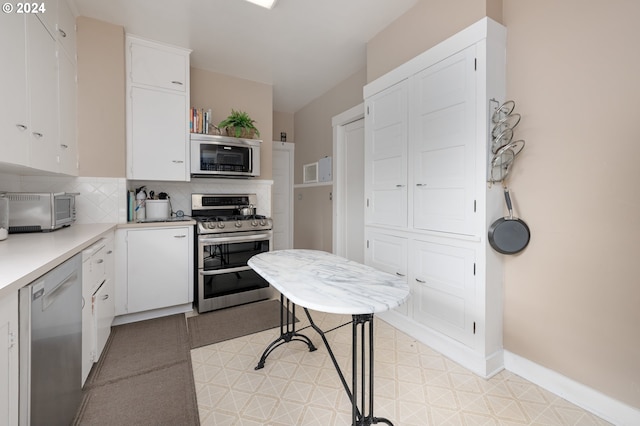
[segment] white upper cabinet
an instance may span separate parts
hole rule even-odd
[[[131,44],[131,63],[130,76],[132,84],[150,85],[156,87],[184,92],[188,89],[189,56],[185,54],[184,50],[180,50],[176,51],[165,46],[153,45],[137,43]]]
[[[59,98],[59,141],[58,166],[61,173],[72,175],[78,175],[78,164],[79,160],[78,156],[77,135],[77,89],[76,68],[74,63],[70,56],[60,49],[58,52],[58,76]]]
[[[189,130],[189,50],[172,47],[127,35],[126,40],[127,96],[126,100],[127,114],[127,178],[142,180],[190,181]]]
[[[27,73],[29,85],[30,127],[28,131],[30,136],[29,147],[29,165],[34,168],[52,172],[58,172],[57,157],[59,149],[58,100],[57,77],[58,73],[55,41],[38,20],[30,14],[26,19],[27,27]]]
[[[59,0],[58,5],[58,19],[57,19],[55,36],[58,42],[64,49],[74,64],[76,61],[76,30],[75,17],[67,1],[63,0]]]
[[[78,169],[76,127],[76,96],[75,19],[65,0],[49,1],[44,3],[45,12],[20,14],[16,12],[5,14],[0,29],[0,59],[3,65],[0,69],[0,87],[3,100],[0,104],[0,147],[3,153],[0,162],[10,166],[26,167],[48,172],[76,175]],[[70,28],[66,33],[66,51],[61,46],[62,36],[56,31],[58,18],[63,19]],[[27,3],[21,3],[25,9]],[[56,12],[60,5],[60,13]]]
[[[130,131],[132,139],[131,152],[132,165],[131,172],[131,178],[136,179],[161,180],[186,180],[188,171],[184,168],[187,158],[183,142],[185,138],[185,129],[188,125],[184,112],[189,108],[184,95],[137,87],[131,87],[130,102],[131,126]]]
[[[391,226],[407,227],[407,82],[403,81],[367,99],[365,107],[365,172],[365,224],[383,224]]]
[[[56,37],[58,13],[58,2],[62,3],[67,0],[43,0],[38,2],[24,2],[23,4],[26,12],[37,17],[54,39]],[[37,8],[37,13],[32,12]],[[27,7],[30,10],[27,12]]]
[[[474,228],[474,197],[476,134],[476,95],[475,46],[472,46],[424,70],[411,79],[410,120],[411,126],[410,150],[413,163],[413,213],[414,228],[471,235],[478,231]]]
[[[0,162],[24,166],[28,164],[29,119],[28,115],[27,94],[26,58],[25,41],[25,15],[12,13],[3,15],[0,27],[0,58],[2,58],[2,65],[0,69],[0,90],[3,99],[0,103],[0,152],[1,150]]]

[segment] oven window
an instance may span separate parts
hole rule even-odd
[[[261,241],[239,242],[207,245],[203,247],[203,263],[202,268],[206,271],[240,267],[246,266],[249,259],[255,255],[260,253],[269,251],[269,240],[263,240]]]
[[[213,144],[200,144],[200,169],[203,171],[216,171],[239,172],[251,172],[251,167],[250,162],[251,160],[251,147],[241,147]]]
[[[243,271],[235,272],[204,276],[204,283],[203,287],[205,299],[233,294],[256,289],[265,288],[269,286],[268,282],[254,271],[250,269]]]
[[[71,198],[55,198],[55,216],[57,221],[65,220],[70,218],[71,214]]]

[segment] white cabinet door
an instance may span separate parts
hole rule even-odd
[[[130,124],[132,141],[128,179],[153,180],[184,181],[189,179],[189,173],[185,148],[188,144],[186,131],[187,125],[187,100],[184,95],[135,87],[130,92],[131,100],[131,119]]]
[[[93,310],[93,319],[92,323],[95,342],[95,363],[99,360],[110,334],[112,324],[115,314],[114,279],[107,279],[94,295],[92,300]]]
[[[130,43],[131,67],[130,73],[131,83],[136,84],[148,85],[161,88],[185,92],[188,86],[187,73],[189,69],[189,60],[184,51],[174,52],[173,49],[162,46],[151,45],[142,41],[135,41],[130,37]]]
[[[366,100],[365,111],[365,174],[365,224],[379,224],[400,227],[407,227],[407,84],[405,80],[377,94]]]
[[[476,91],[475,46],[472,46],[424,70],[411,79],[411,155],[414,162],[413,212],[414,228],[462,234],[473,235],[475,207],[474,203],[476,116]]]
[[[0,56],[2,60],[2,66],[0,66],[0,93],[2,93],[2,101],[0,101],[0,149],[2,153],[0,160],[2,162],[26,166],[28,162],[28,142],[29,128],[27,102],[27,85],[25,39],[25,15],[11,13],[3,15],[0,27]]]
[[[405,238],[370,229],[366,229],[365,265],[366,264],[380,270],[403,278],[407,281],[408,259],[408,240]],[[408,315],[408,303],[406,303],[395,309],[405,315]]]
[[[461,342],[470,346],[473,342],[475,314],[474,310],[475,302],[475,251],[470,249],[424,241],[413,240],[412,245],[412,264],[410,280],[412,295],[412,307],[413,317],[419,322]]]
[[[19,366],[18,341],[18,292],[16,292],[0,297],[0,424],[5,425],[18,425]]]
[[[129,230],[127,237],[128,250],[127,269],[127,295],[128,313],[138,312],[192,302],[192,294],[189,290],[192,282],[190,278],[192,267],[190,263],[193,257],[188,255],[193,252],[191,227],[181,227],[179,228],[162,228]]]
[[[35,16],[29,15],[26,17],[27,29],[27,64],[29,88],[30,124],[29,134],[30,134],[29,150],[30,166],[41,170],[58,172],[57,158],[59,147],[58,120],[57,75],[57,63],[55,41]]]
[[[76,97],[77,93],[76,72],[76,68],[74,63],[71,59],[63,50],[58,49],[58,76],[59,98],[59,139],[60,143],[58,156],[59,160],[59,173],[78,176],[78,153],[76,127],[77,119],[77,102]]]
[[[46,28],[53,38],[56,36],[56,27],[58,16],[58,0],[43,0],[45,1],[38,2],[24,3],[25,7],[25,12],[28,6],[30,8],[35,5],[38,7],[38,13],[33,13],[33,16],[37,16],[37,17]]]
[[[59,0],[58,5],[58,15],[56,27],[56,37],[60,45],[62,45],[64,49],[75,64],[76,48],[76,30],[75,17],[71,9],[66,0]]]

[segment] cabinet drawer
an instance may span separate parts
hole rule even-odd
[[[141,84],[183,92],[187,91],[188,79],[187,73],[189,68],[188,60],[188,56],[169,50],[164,50],[157,47],[152,47],[132,41],[130,44],[131,72],[130,78],[132,84]]]

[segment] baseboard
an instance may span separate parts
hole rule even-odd
[[[504,364],[506,369],[590,412],[615,425],[628,426],[640,425],[640,410],[612,398],[545,367],[505,350],[504,355]]]
[[[465,345],[438,332],[422,325],[400,313],[391,310],[377,314],[377,317],[454,361],[476,374],[484,378],[489,378],[504,369],[503,360],[503,350],[484,356]]]
[[[194,308],[191,302],[186,304],[178,305],[170,307],[134,313],[117,316],[113,319],[112,326],[115,326],[129,323],[141,321],[181,313],[191,312]]]

